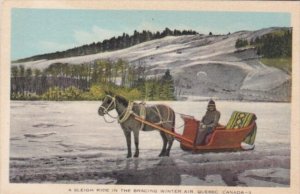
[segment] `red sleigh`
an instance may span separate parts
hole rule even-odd
[[[205,143],[200,145],[196,145],[196,139],[200,122],[192,116],[183,115],[181,116],[184,121],[184,129],[183,134],[179,134],[168,130],[154,124],[146,121],[140,117],[136,117],[137,120],[151,126],[156,128],[175,137],[180,143],[181,148],[186,151],[201,152],[205,152],[212,151],[210,152],[227,151],[231,151],[246,150],[242,146],[243,142],[249,145],[254,145],[257,127],[256,124],[256,118],[255,114],[251,113],[240,112],[234,111],[232,115],[226,126],[220,125],[216,127],[210,135],[206,138]],[[254,146],[251,147],[254,148]]]

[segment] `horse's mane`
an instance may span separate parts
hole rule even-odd
[[[118,95],[115,96],[115,97],[119,103],[120,102],[122,104],[126,107],[127,107],[129,102],[128,101],[125,97]]]

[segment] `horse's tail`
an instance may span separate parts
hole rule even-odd
[[[176,116],[175,111],[171,108],[169,107],[172,113],[172,130],[171,128],[172,132],[175,132]]]

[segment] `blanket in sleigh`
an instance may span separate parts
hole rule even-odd
[[[241,128],[249,126],[250,124],[256,120],[256,118],[255,114],[251,113],[235,111],[232,114],[230,119],[226,126],[227,131],[228,130],[232,130]],[[247,136],[243,142],[251,145],[253,145],[255,140],[257,129],[256,125]]]

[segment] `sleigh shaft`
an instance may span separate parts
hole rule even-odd
[[[145,124],[149,126],[164,132],[167,134],[171,135],[172,136],[178,140],[179,142],[183,142],[181,141],[191,144],[195,143],[192,141],[194,140],[192,140],[181,135],[175,132],[169,130],[158,125],[151,122],[147,121],[144,119],[138,116],[135,116],[135,118],[136,120]]]

